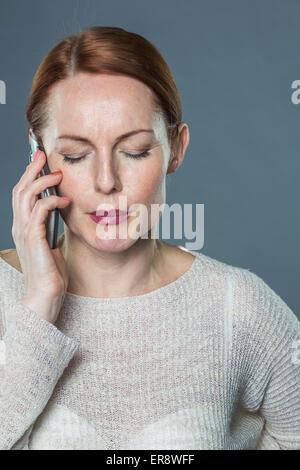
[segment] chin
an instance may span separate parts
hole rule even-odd
[[[109,238],[109,233],[108,236],[104,238],[103,235],[100,239],[96,234],[94,238],[94,240],[92,244],[94,248],[101,251],[110,252],[121,252],[128,249],[136,243],[138,239],[133,239],[129,238],[125,239],[119,238],[113,237],[115,238]]]

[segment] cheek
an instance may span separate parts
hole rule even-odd
[[[62,182],[59,186],[59,189],[62,194],[66,195],[71,198],[71,200],[78,202],[86,199],[87,195],[91,190],[91,185],[88,179],[78,172],[72,172],[71,174],[64,168],[62,168],[63,176]]]
[[[163,161],[161,157],[146,161],[140,161],[134,162],[122,171],[121,180],[123,184],[122,195],[127,195],[130,203],[141,202],[145,204],[156,202],[162,202],[164,187],[165,176],[163,166]],[[74,168],[68,171],[68,168],[62,167],[63,179],[59,186],[60,193],[69,197],[80,206],[85,205],[89,197],[93,198],[93,186],[91,176],[89,175],[84,176],[82,171],[79,171]]]
[[[71,200],[79,202],[81,200],[83,200],[86,193],[91,186],[87,178],[82,176],[83,172],[78,168],[69,168],[69,165],[63,162],[61,157],[57,157],[55,154],[48,157],[49,168],[51,172],[61,170],[63,175],[62,181],[58,186],[57,191],[58,195],[69,196]]]
[[[137,171],[133,171],[128,174],[128,178],[127,182],[130,193],[137,202],[150,202],[160,195],[161,191],[163,187],[164,177],[162,165],[160,161],[154,162],[152,160],[140,166]],[[136,166],[137,168],[140,162],[136,162]]]

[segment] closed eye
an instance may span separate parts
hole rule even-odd
[[[63,155],[63,160],[68,162],[70,163],[74,163],[79,161],[86,157],[87,154],[77,157],[70,157],[66,155]]]
[[[146,150],[142,152],[137,154],[132,154],[125,152],[124,151],[125,155],[126,155],[130,158],[138,159],[143,158],[149,155],[149,150]]]
[[[63,160],[68,162],[69,163],[73,164],[81,160],[87,156],[89,154],[85,154],[81,156],[73,156],[71,157],[67,155],[63,154],[62,153],[63,159]],[[123,152],[124,154],[130,158],[137,159],[145,158],[146,157],[150,154],[149,150],[146,150],[142,152],[137,154],[132,154],[127,152]]]

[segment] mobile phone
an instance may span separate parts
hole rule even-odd
[[[50,248],[52,249],[56,248],[57,244],[58,227],[59,217],[59,211],[57,207],[49,212],[47,217],[45,221],[46,229],[46,237]],[[44,152],[46,156],[46,162],[42,170],[38,175],[38,177],[50,174],[50,172],[47,161],[47,156],[44,148],[38,144],[37,140],[33,132],[31,135],[31,150],[29,158],[29,163],[32,162],[35,154],[38,149]],[[39,199],[53,195],[57,195],[56,191],[55,186],[45,189],[38,197]]]

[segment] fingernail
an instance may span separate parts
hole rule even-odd
[[[60,174],[63,172],[61,170],[57,170],[59,171],[51,172],[51,175],[55,175]]]
[[[35,160],[40,156],[41,152],[41,150],[37,150],[37,151],[34,156],[34,160]]]
[[[70,198],[66,197],[61,197],[66,200],[70,200]]]

